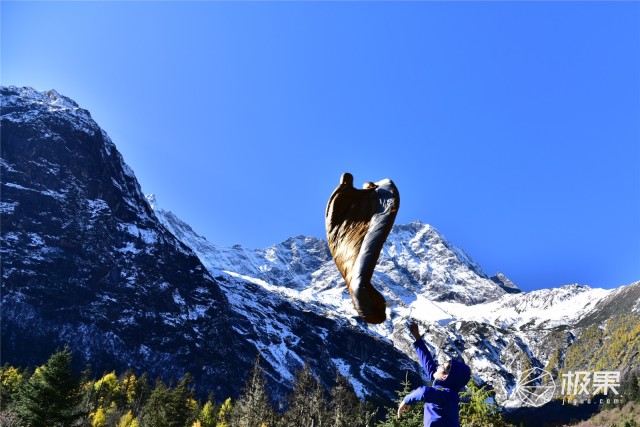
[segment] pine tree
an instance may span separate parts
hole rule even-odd
[[[158,380],[155,387],[143,408],[140,418],[140,423],[141,427],[160,427],[169,426],[170,408],[171,396],[171,392],[162,381]]]
[[[397,419],[397,410],[400,404],[406,395],[412,391],[412,387],[408,377],[408,372],[407,372],[404,380],[401,384],[403,388],[400,390],[396,391],[397,397],[397,404],[395,407],[387,408],[387,412],[385,420],[382,422],[378,423],[376,427],[423,427],[423,413],[424,403],[418,403],[411,405],[410,409],[404,412],[401,419]]]
[[[146,404],[152,393],[152,390],[149,384],[149,376],[147,372],[144,372],[135,382],[133,389],[132,405],[132,409],[134,414],[140,414],[142,411],[142,409]]]
[[[461,393],[460,414],[460,424],[471,427],[496,427],[505,426],[506,424],[499,410],[498,406],[493,399],[495,392],[489,389],[486,385],[481,387],[472,379],[469,382],[465,391]]]
[[[199,412],[198,403],[194,400],[193,379],[189,373],[186,373],[171,394],[171,409],[174,414],[176,425],[191,425],[197,418]]]
[[[623,383],[623,390],[621,390],[620,394],[627,395],[628,400],[636,401],[640,401],[640,378],[635,372],[631,372],[628,378]]]
[[[356,394],[352,386],[347,377],[343,376],[337,371],[336,383],[331,392],[331,415],[330,426],[335,427],[357,427],[364,426],[365,421],[363,404]]]
[[[287,398],[287,409],[284,414],[281,424],[284,426],[309,426],[320,427],[327,424],[328,412],[328,405],[325,391],[321,383],[313,374],[308,363],[305,363],[303,367],[295,373],[294,388],[291,394]]]
[[[205,404],[202,409],[200,413],[198,418],[201,424],[201,427],[216,427],[216,410],[210,398]]]
[[[44,365],[36,370],[29,380],[19,388],[16,405],[16,411],[23,421],[31,427],[71,426],[81,415],[79,407],[81,399],[81,392],[79,380],[73,373],[71,367],[72,355],[66,348],[52,355]]]
[[[315,379],[313,389],[311,393],[311,415],[313,420],[317,420],[313,425],[316,427],[322,427],[329,424],[329,404],[325,388],[324,387],[318,376],[316,376]]]
[[[197,405],[194,407],[193,391],[190,387],[192,381],[190,375],[187,373],[174,390],[167,387],[162,381],[158,380],[156,386],[143,409],[140,421],[141,427],[183,427],[186,425],[190,425],[196,420],[197,414]]]
[[[263,423],[269,424],[273,422],[274,414],[266,393],[266,381],[264,373],[259,364],[260,360],[259,354],[256,358],[253,368],[247,381],[242,394],[236,403],[233,412],[233,418],[236,424],[240,427],[261,427]]]

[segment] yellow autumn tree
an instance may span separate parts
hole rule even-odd
[[[104,405],[106,406],[113,402],[119,392],[120,386],[118,379],[114,371],[104,375],[100,380],[99,380],[94,383],[94,389],[98,397],[97,401],[99,405]]]
[[[218,420],[217,427],[229,427],[229,425],[232,413],[233,407],[231,398],[227,398],[222,405],[218,414]]]
[[[216,422],[213,403],[209,399],[203,407],[199,415],[199,419],[202,427],[216,427]]]
[[[121,417],[117,426],[118,427],[138,427],[138,422],[136,418],[133,415],[133,414],[131,410]]]
[[[91,422],[92,427],[106,427],[106,414],[102,406],[99,406],[96,411],[90,414]]]

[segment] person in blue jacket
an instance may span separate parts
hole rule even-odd
[[[420,401],[425,402],[424,409],[424,427],[459,427],[459,393],[469,381],[471,374],[470,368],[462,362],[454,359],[448,361],[442,365],[437,365],[420,334],[417,324],[412,323],[408,329],[415,340],[413,346],[417,353],[420,362],[428,377],[432,382],[432,386],[421,386],[405,396],[398,409],[398,418],[400,418],[403,411],[409,409],[411,404]]]

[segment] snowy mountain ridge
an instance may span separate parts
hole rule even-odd
[[[1,289],[2,308],[0,316],[2,360],[16,366],[39,366],[58,348],[65,346],[73,353],[78,370],[89,364],[97,371],[133,369],[170,382],[189,371],[199,394],[213,392],[220,398],[237,397],[259,353],[273,399],[283,399],[292,389],[292,376],[306,361],[327,388],[335,383],[336,371],[348,373],[359,394],[383,403],[392,400],[397,378],[404,377],[405,371],[417,372],[416,364],[387,341],[364,332],[348,323],[324,317],[311,310],[303,310],[250,279],[206,268],[191,248],[175,237],[193,232],[184,222],[170,233],[157,217],[142,194],[139,183],[106,133],[92,119],[90,113],[54,91],[39,92],[30,88],[0,87],[2,140],[0,162],[2,170]],[[301,280],[288,265],[290,286]],[[251,266],[252,253],[247,252],[244,264]],[[414,373],[409,375],[417,382],[420,378]],[[295,264],[293,257],[282,261]],[[283,272],[264,272],[277,276]]]
[[[567,324],[578,319],[613,291],[574,284],[528,292],[506,293],[462,250],[451,244],[432,226],[416,221],[410,224],[395,226],[386,242],[374,275],[373,283],[381,289],[387,299],[391,317],[406,316],[409,312],[418,320],[441,323],[453,319],[480,321],[498,326],[520,326],[534,322],[535,326]],[[319,303],[345,318],[354,317],[355,313],[351,306],[347,289],[332,260],[326,242],[312,237],[299,236],[268,248],[251,250],[238,245],[228,248],[212,244],[183,223],[171,213],[154,206],[155,212],[166,227],[188,246],[193,248],[209,271],[220,271],[260,283],[266,289],[302,303]],[[458,301],[447,298],[452,291],[447,290],[444,295],[438,292],[446,285],[459,292]],[[471,295],[480,293],[481,297]]]
[[[568,346],[575,337],[573,327],[614,291],[587,287],[575,284],[525,293],[508,292],[500,285],[509,280],[503,276],[498,280],[489,277],[469,255],[449,242],[434,227],[417,221],[406,225],[396,225],[387,239],[374,274],[373,283],[384,295],[388,302],[387,321],[380,325],[367,325],[358,319],[343,281],[330,255],[325,241],[310,237],[299,236],[265,249],[250,250],[238,245],[228,248],[220,247],[207,241],[171,213],[161,209],[155,204],[154,208],[157,216],[165,226],[196,253],[210,272],[247,280],[261,287],[273,297],[283,299],[300,308],[340,322],[345,322],[393,345],[411,358],[415,358],[406,331],[406,322],[411,317],[429,330],[427,338],[440,357],[461,356],[470,363],[477,378],[497,386],[497,399],[508,406],[520,405],[513,394],[514,382],[521,365],[513,361],[524,355],[536,366],[544,367],[549,363],[554,349]],[[558,329],[567,330],[564,338],[558,339]],[[279,356],[274,352],[271,357],[275,359]],[[229,288],[231,296],[235,289]]]

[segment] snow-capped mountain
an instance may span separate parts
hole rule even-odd
[[[1,222],[2,290],[2,361],[23,367],[41,364],[57,349],[66,346],[74,353],[79,369],[90,363],[95,372],[134,369],[169,381],[191,372],[200,393],[214,392],[218,398],[237,397],[259,351],[274,395],[280,399],[291,389],[293,373],[307,361],[328,387],[334,383],[337,371],[349,376],[359,395],[387,403],[407,369],[416,372],[416,363],[379,336],[373,336],[343,320],[327,318],[311,310],[301,309],[254,280],[206,269],[195,253],[162,225],[140,191],[139,183],[105,132],[75,102],[53,91],[39,92],[29,88],[0,87],[2,138],[1,149],[2,185]],[[300,274],[311,266],[301,265]]]
[[[418,222],[395,226],[386,242],[374,274],[373,282],[383,293],[388,303],[387,321],[380,325],[369,325],[358,321],[345,285],[334,264],[325,241],[309,237],[299,236],[265,249],[248,249],[238,245],[229,248],[217,246],[195,232],[172,213],[161,209],[153,196],[148,196],[160,221],[186,245],[192,248],[209,271],[222,277],[242,278],[304,310],[312,311],[327,318],[348,322],[371,335],[391,342],[409,357],[414,357],[406,332],[406,323],[409,318],[416,320],[429,330],[426,337],[433,349],[441,357],[462,357],[472,366],[475,377],[495,387],[498,401],[511,407],[523,404],[513,392],[520,372],[531,367],[555,369],[553,356],[564,353],[580,333],[580,324],[600,310],[603,303],[623,290],[636,296],[633,309],[638,311],[640,283],[614,291],[594,289],[576,284],[526,293],[522,292],[501,272],[490,278],[466,253],[449,242],[434,227]],[[234,295],[234,289],[229,287],[227,295]],[[279,356],[275,352],[270,356],[275,359]]]
[[[372,281],[389,303],[386,323],[368,326],[358,318],[325,241],[302,235],[265,249],[227,248],[214,245],[152,199],[144,197],[134,175],[104,131],[75,102],[53,91],[39,92],[29,88],[4,87],[0,89],[2,137],[0,165],[2,169],[1,231],[2,281],[2,360],[20,366],[41,364],[55,349],[67,345],[76,356],[79,368],[90,362],[95,371],[132,368],[169,380],[190,371],[201,393],[215,392],[217,399],[238,395],[257,353],[261,355],[269,384],[278,399],[290,390],[294,373],[306,362],[328,387],[334,382],[336,370],[349,378],[359,396],[388,403],[408,370],[414,385],[421,381],[405,325],[409,318],[417,320],[426,331],[425,338],[439,357],[463,357],[472,367],[475,377],[494,386],[499,402],[518,407],[520,403],[513,392],[519,373],[530,366],[552,369],[563,362],[562,356],[585,327],[602,324],[609,316],[640,311],[640,282],[610,291],[576,285],[525,293],[502,274],[489,277],[471,257],[444,238],[434,227],[418,222],[394,227],[384,247]]]
[[[94,369],[139,369],[167,379],[167,373],[178,376],[190,370],[202,384],[214,383],[216,392],[231,394],[234,390],[226,382],[214,381],[222,376],[236,376],[252,365],[248,350],[232,329],[233,314],[224,293],[193,253],[162,226],[146,202],[135,177],[109,138],[92,119],[90,113],[56,91],[38,92],[29,88],[4,87],[0,89],[2,137],[1,152],[2,182],[1,222],[2,244],[2,360],[24,366],[42,363],[54,351],[67,345],[75,354],[78,367],[90,363]],[[212,376],[203,360],[215,365],[218,374]],[[233,357],[243,355],[246,360],[234,364]]]

